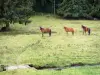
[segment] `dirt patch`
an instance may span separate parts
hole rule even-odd
[[[31,68],[35,70],[42,70],[46,69],[51,70],[56,70],[60,71],[60,70],[74,67],[78,67],[82,66],[80,67],[85,66],[100,66],[100,63],[96,63],[88,64],[79,62],[77,63],[73,63],[69,65],[62,67],[54,66],[46,65],[42,66],[38,66],[31,64],[22,65],[18,65],[10,66],[0,65],[0,72],[5,71],[19,69],[24,69]]]

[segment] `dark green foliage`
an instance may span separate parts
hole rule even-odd
[[[10,22],[11,23],[18,22],[22,20],[24,21],[28,20],[28,19],[31,15],[33,12],[33,11],[32,7],[34,2],[33,1],[35,0],[0,0],[0,23],[3,23],[7,26],[5,27],[9,27]]]
[[[70,18],[82,18],[93,19],[93,17],[97,17],[100,18],[100,1],[98,0],[63,0],[63,1],[59,6],[58,11],[57,9],[57,13],[63,16],[63,17]]]
[[[58,4],[62,2],[62,0],[40,0],[36,0],[36,5],[34,7],[36,12],[40,12],[49,13],[54,13],[54,7],[55,7],[56,10],[58,8]],[[53,2],[55,1],[55,3]],[[55,5],[56,6],[54,6],[54,5]]]
[[[91,12],[89,13],[91,16],[100,18],[100,0],[92,0],[91,3]],[[93,2],[93,3],[92,4],[92,2]]]
[[[6,71],[5,67],[7,66],[4,65],[0,65],[0,72],[5,71]]]
[[[36,0],[36,5],[34,7],[35,11],[38,12],[47,12],[52,13],[52,1],[50,0]]]
[[[35,8],[34,6],[36,12],[42,12],[49,13],[47,12],[51,13],[55,13],[62,16],[62,17],[67,18],[77,18],[75,19],[80,18],[85,18],[89,19],[100,18],[100,0],[36,0],[36,3]]]
[[[24,23],[25,25],[31,21],[28,21],[29,17],[33,14],[34,14],[34,12],[52,13],[60,15],[65,18],[85,18],[89,19],[100,18],[100,0],[0,0],[0,25],[1,25],[5,24],[6,29],[10,29],[9,28],[10,23],[20,22],[18,23],[22,24]]]

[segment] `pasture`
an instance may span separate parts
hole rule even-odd
[[[40,66],[44,66],[44,65],[52,67],[52,66],[61,67],[62,67],[77,63],[88,64],[96,64],[100,63],[100,21],[90,20],[67,20],[45,15],[46,16],[34,16],[29,19],[33,21],[31,23],[25,26],[26,25],[21,25],[17,23],[16,22],[13,26],[12,24],[11,27],[12,30],[8,32],[0,32],[0,64],[7,65],[11,65],[28,64],[32,64],[36,66],[36,67]],[[21,71],[22,71],[21,75],[32,75],[33,73],[37,75],[60,75],[66,75],[64,74],[73,75],[99,75],[100,73],[100,66],[96,66],[88,67],[84,66],[86,67],[73,68],[69,68],[61,71],[62,72],[56,71],[47,71],[49,70],[37,71],[28,69],[26,70],[20,70],[4,72],[0,72],[0,74],[5,75],[19,75]],[[44,34],[44,36],[43,38],[39,28],[40,26],[44,27],[48,27],[51,28],[52,32],[51,37],[49,37],[49,34]],[[83,35],[81,25],[84,25],[90,27],[92,31],[91,34],[92,35]],[[75,29],[75,34],[73,35],[69,31],[68,36],[63,27],[65,26],[72,27]],[[26,73],[27,72],[29,73]]]

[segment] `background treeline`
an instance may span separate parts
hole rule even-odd
[[[43,12],[56,13],[56,14],[61,16],[65,18],[82,18],[89,19],[100,18],[100,0],[36,0],[35,11],[39,12]]]
[[[31,15],[35,15],[33,14],[39,12],[48,13],[52,13],[58,15],[59,15],[64,18],[82,18],[89,19],[100,18],[100,0],[0,0],[0,21],[1,25],[2,23],[6,25],[6,29],[10,28],[9,27],[9,24],[12,23],[18,22],[21,23],[23,23],[24,21],[25,25],[29,22],[28,19]]]
[[[62,0],[64,1],[60,4],[58,10],[57,8],[57,13],[63,16],[64,17],[80,18],[85,18],[89,19],[100,18],[100,0]]]

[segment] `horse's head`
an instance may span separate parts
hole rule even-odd
[[[81,25],[82,28],[85,28],[83,27],[85,26]]]
[[[82,29],[86,30],[87,28],[87,27],[82,25]]]
[[[42,27],[40,25],[40,30],[42,30]]]
[[[64,29],[66,29],[66,27],[64,25]]]

